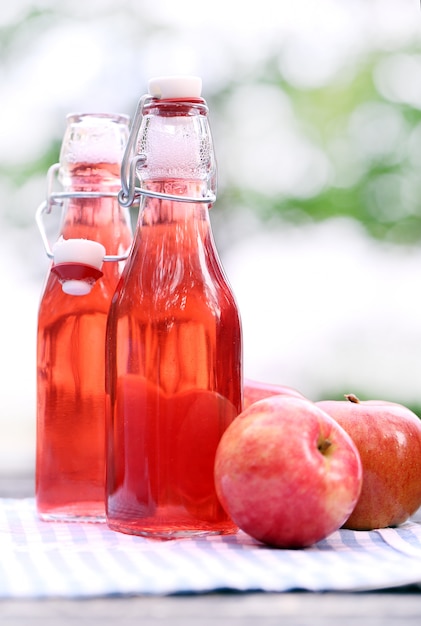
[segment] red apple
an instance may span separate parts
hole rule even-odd
[[[363,482],[360,497],[354,510],[344,525],[345,529],[366,530],[399,525],[409,518],[421,505],[421,421],[411,410],[397,403],[382,401],[359,401],[353,394],[345,396],[347,400],[339,401],[329,400],[317,402],[318,407],[325,411],[335,419],[351,436],[359,451],[363,468]]]
[[[244,390],[243,411],[252,404],[262,399],[264,399],[274,395],[285,395],[302,398],[305,397],[297,390],[288,386],[268,383],[257,381],[248,378],[244,378]]]
[[[222,505],[238,527],[259,541],[278,547],[295,548],[308,546],[324,538],[340,527],[350,515],[359,496],[362,480],[362,469],[357,449],[349,436],[333,419],[309,400],[283,395],[276,395],[255,403],[239,415],[225,431],[218,446],[215,463],[215,481],[217,493]]]

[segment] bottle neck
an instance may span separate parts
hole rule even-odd
[[[144,107],[142,121],[137,140],[137,153],[145,155],[145,159],[139,167],[137,173],[141,188],[150,188],[150,185],[164,184],[167,180],[169,186],[176,188],[178,183],[192,189],[191,194],[174,191],[176,195],[203,196],[216,193],[216,164],[211,133],[207,116],[208,109],[204,100],[200,99],[196,101],[160,100],[153,100]]]
[[[58,178],[66,191],[117,193],[120,187],[120,163],[101,162],[93,163],[87,162],[65,163],[61,165]]]
[[[129,133],[129,118],[125,115],[113,113],[76,113],[67,115],[67,123],[60,154],[60,162],[59,179],[65,190],[86,191],[102,191],[110,187],[114,190],[120,179],[120,165]]]
[[[217,251],[214,243],[207,206],[201,203],[181,202],[152,198],[147,198],[139,214],[132,253],[127,270],[134,275],[142,276],[142,286],[147,285],[162,294],[166,289],[165,285],[172,291],[178,287],[184,289],[187,284],[191,285],[210,281],[219,264]]]
[[[204,185],[202,181],[173,180],[165,179],[160,181],[149,181],[145,186],[145,190],[150,190],[157,194],[167,194],[180,197],[180,201],[171,200],[161,197],[146,197],[139,213],[140,223],[145,225],[181,223],[192,220],[205,221],[209,221],[208,214],[209,209],[207,203],[199,202],[188,202],[181,200],[182,197],[199,198],[203,197],[203,191]]]
[[[67,229],[76,226],[87,230],[111,226],[115,220],[127,215],[127,211],[122,211],[118,204],[117,195],[120,186],[119,163],[99,163],[66,163],[61,167],[59,175],[64,190],[75,194],[66,199],[63,208],[63,227]],[[83,194],[98,194],[98,196],[88,197]]]

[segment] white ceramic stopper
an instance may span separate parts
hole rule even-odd
[[[163,76],[150,79],[148,84],[149,94],[154,97],[162,99],[187,98],[200,98],[202,89],[202,81],[200,77],[194,76],[187,76],[180,75],[176,76]]]
[[[103,245],[95,241],[84,239],[70,239],[66,240],[61,237],[53,246],[54,264],[52,269],[59,277],[63,292],[69,295],[78,296],[86,295],[90,293],[97,278],[102,275],[101,269],[105,254],[105,249]],[[74,273],[75,265],[80,266],[78,269],[83,271],[81,272]]]
[[[106,252],[104,246],[98,242],[86,239],[63,239],[61,236],[55,243],[52,248],[55,263],[79,263],[92,266],[98,269],[101,269],[104,257]]]

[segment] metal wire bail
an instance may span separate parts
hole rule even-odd
[[[118,194],[109,192],[86,192],[54,191],[54,184],[57,178],[60,167],[60,163],[51,165],[47,172],[47,198],[38,207],[36,211],[35,218],[38,228],[40,232],[44,247],[48,258],[54,259],[54,255],[45,229],[43,218],[45,214],[50,214],[52,210],[57,208],[62,209],[65,199],[70,198],[118,198]],[[130,247],[125,252],[119,255],[105,255],[103,261],[117,262],[126,260],[129,257]]]
[[[140,99],[137,105],[130,131],[129,137],[123,157],[121,167],[121,183],[122,187],[118,195],[118,200],[121,206],[127,208],[139,202],[141,196],[165,199],[178,202],[200,203],[213,204],[216,200],[216,195],[209,191],[202,197],[196,197],[168,194],[161,192],[156,192],[136,186],[137,169],[145,165],[148,157],[144,154],[135,154],[135,144],[141,125],[143,117],[143,110],[146,104],[155,99],[150,95],[145,93]]]

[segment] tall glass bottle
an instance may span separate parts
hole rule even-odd
[[[238,309],[217,253],[209,219],[209,207],[214,199],[216,168],[206,102],[200,97],[201,79],[175,77],[151,80],[149,84],[151,96],[143,102],[143,116],[137,140],[137,155],[131,163],[137,163],[142,201],[132,249],[111,305],[107,328],[106,388],[108,407],[107,522],[112,529],[126,533],[168,538],[207,533],[229,533],[236,528],[223,510],[215,493],[213,473],[215,452],[222,433],[242,409],[242,337]],[[132,133],[139,128],[134,119]]]
[[[46,280],[39,308],[37,347],[37,429],[36,464],[36,503],[39,516],[45,520],[70,520],[105,521],[105,330],[109,305],[124,264],[123,261],[104,263],[102,277],[93,285],[78,281],[63,282],[63,278],[57,270],[64,266],[52,264]],[[120,165],[129,133],[128,116],[113,114],[69,114],[61,150],[58,176],[64,190],[61,194],[62,214],[60,242],[100,242],[108,255],[121,255],[130,247],[132,236],[129,211],[119,205],[117,195],[120,188]]]

